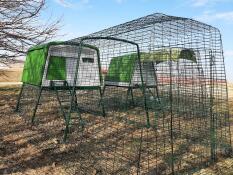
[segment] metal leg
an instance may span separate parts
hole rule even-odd
[[[23,84],[20,90],[20,92],[18,96],[17,102],[15,110],[15,112],[18,112],[19,110],[20,101],[22,96],[22,93],[24,88],[24,84]]]
[[[147,125],[147,128],[150,128],[151,124],[150,126],[150,121],[148,109],[147,102],[146,93],[146,89],[145,85],[142,85],[142,87],[140,87],[141,92],[142,91],[144,99],[144,108],[146,112],[146,117],[147,123],[146,121]]]
[[[64,130],[64,135],[63,142],[66,142],[69,131],[69,129],[70,125],[69,127],[70,123],[71,114],[70,111],[65,121],[66,125],[65,132]]]
[[[36,105],[34,109],[31,121],[32,124],[34,124],[35,118],[36,113],[40,99],[42,91],[42,88],[40,88],[39,95],[37,100]]]
[[[144,106],[146,113],[146,117],[147,123],[146,121],[147,125],[147,128],[150,128],[151,124],[150,126],[150,121],[148,108],[147,104],[146,91],[145,86],[146,85],[142,84],[142,91],[144,99]]]
[[[64,134],[63,142],[66,142],[68,135],[68,134],[70,131],[71,117],[71,109],[70,109],[65,120],[65,125],[66,125],[65,129]],[[81,116],[81,114],[77,108],[77,111],[76,111],[78,115],[79,123],[81,126],[83,131],[84,125],[84,124],[83,120]]]
[[[76,112],[78,117],[79,123],[81,126],[83,131],[84,126],[84,122],[81,116],[81,114],[78,107],[77,99],[76,90],[72,89],[74,90],[69,92],[71,93],[71,98],[72,99],[70,103],[70,107],[69,111],[68,111],[65,119],[65,123],[66,127],[65,128],[63,142],[66,142],[68,135],[69,131],[70,133],[71,116],[72,113]],[[72,108],[75,107],[74,109]],[[73,95],[72,94],[73,91]]]
[[[75,102],[75,110],[78,110],[78,105],[76,92],[75,90],[75,96],[74,94]]]
[[[155,66],[153,61],[152,64],[154,75],[155,82],[156,84],[155,83],[156,94],[159,101],[160,102],[159,94],[158,85],[158,80],[156,70],[158,69],[155,69]]]
[[[58,92],[55,87],[54,87],[57,98],[57,99],[59,103],[59,105],[61,109],[61,111],[63,115],[64,120],[66,120],[66,117],[65,112],[62,106],[61,100],[60,100]]]
[[[132,98],[133,106],[135,106],[134,98],[133,93],[133,88],[130,88],[131,98]]]
[[[83,130],[85,123],[81,116],[81,112],[79,111],[78,104],[78,99],[76,94],[76,90],[74,93],[74,104],[70,104],[73,106],[72,112],[71,111],[70,116],[73,111],[74,112],[78,113],[77,114],[77,117],[79,121],[79,125],[81,126],[82,130]]]
[[[154,70],[154,72],[153,70],[154,74],[155,84],[156,82],[155,86],[156,94],[160,110],[162,110],[163,119],[165,117],[165,113],[163,109],[163,107],[161,103],[161,100],[159,94],[158,83],[157,72],[156,74],[157,69],[155,69],[154,61],[153,63],[152,61],[152,66]],[[160,114],[156,114],[156,110],[154,114],[155,116],[155,129],[158,129],[158,117],[159,116],[156,116]]]
[[[102,95],[104,96],[105,91],[106,87],[106,85],[103,86]]]
[[[65,128],[63,140],[63,142],[66,142],[68,135],[68,134],[70,131],[71,118],[71,114],[75,112],[77,113],[78,121],[79,119],[79,123],[81,126],[83,130],[84,126],[84,123],[82,119],[81,114],[78,108],[77,101],[76,91],[74,91],[75,94],[73,95],[73,99],[70,104],[70,109],[67,111],[67,115],[66,115],[64,110],[63,109],[62,104],[59,97],[58,98],[58,94],[57,92],[57,96],[59,103],[60,106],[64,117],[66,127]],[[72,96],[71,97],[72,99]]]
[[[102,113],[103,117],[106,117],[105,108],[104,107],[103,96],[104,90],[102,93],[101,88],[102,87],[99,88],[100,98],[101,98],[100,101],[102,109]]]
[[[76,89],[74,92],[74,106],[73,104],[71,105],[75,108],[71,110],[76,112],[78,116],[79,124],[82,128],[83,131],[85,123],[81,116],[81,112],[79,111],[78,104],[78,100],[76,92]],[[70,93],[72,96],[71,92],[70,90]]]
[[[68,112],[66,113],[68,113],[66,117],[65,122],[66,127],[65,128],[63,142],[66,142],[68,135],[68,134],[70,131],[70,127],[71,113],[73,104],[74,96],[73,97],[71,96],[72,99],[70,104],[70,108]],[[79,116],[79,111],[78,114]]]
[[[128,99],[130,91],[130,86],[127,90],[126,101],[126,107],[128,107]]]
[[[67,85],[70,95],[72,95],[72,93],[69,85],[67,81],[65,81],[64,84],[66,87]],[[74,108],[76,109],[78,105],[77,106],[78,102],[77,104],[77,99],[76,90],[74,96],[75,100],[75,104]],[[73,107],[73,106],[72,105],[72,107]]]

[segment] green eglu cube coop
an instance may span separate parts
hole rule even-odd
[[[23,117],[28,118],[39,127],[45,123],[52,123],[45,133],[53,135],[59,135],[60,131],[64,129],[64,136],[63,140],[78,145],[74,153],[76,158],[72,169],[81,174],[90,174],[95,171],[104,174],[190,174],[212,163],[222,156],[230,155],[232,149],[227,89],[221,34],[217,28],[192,19],[177,17],[156,13],[85,36],[64,42],[53,42],[29,49],[24,67],[22,79],[23,83],[16,108]]]

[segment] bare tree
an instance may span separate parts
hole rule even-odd
[[[45,0],[0,0],[0,62],[5,63],[15,59],[17,57],[25,55],[26,52],[30,46],[48,41],[56,34],[59,28],[60,19],[50,22],[52,20],[47,18],[48,22],[42,22],[39,17],[41,12],[45,5]]]

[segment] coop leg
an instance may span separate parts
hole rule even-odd
[[[155,67],[154,62],[152,62],[152,64],[154,71],[153,70],[154,74],[155,86],[156,96],[158,101],[159,107],[162,112],[163,117],[163,119],[165,115],[162,104],[161,105],[161,100],[159,94],[158,81],[157,72],[156,74],[157,70]],[[158,124],[158,116],[157,115],[159,114],[156,114],[156,111],[154,115],[157,116],[155,118],[156,122],[155,120],[156,123],[155,124],[157,130]]]
[[[75,92],[75,104],[78,105],[77,100],[77,96]]]
[[[133,93],[133,88],[130,88],[131,98],[132,98],[133,106],[135,106],[134,98]]]
[[[76,92],[75,90],[74,98],[75,102],[74,100],[74,106],[72,107],[75,107],[71,109],[78,110],[78,104]]]
[[[78,120],[79,120],[79,126],[81,126],[81,129],[83,132],[84,128],[85,122],[82,118],[81,113],[78,107],[78,101],[76,93],[76,90],[74,96],[75,100],[74,98],[75,102],[74,101],[75,105],[75,109],[74,110],[76,111]],[[70,114],[71,116],[71,113]]]
[[[140,163],[141,161],[142,150],[143,138],[143,128],[141,128],[140,137],[140,143],[138,153],[137,168],[137,175],[142,174],[140,173],[141,167]]]
[[[22,93],[24,88],[24,84],[23,84],[20,90],[20,92],[18,96],[17,102],[15,110],[15,112],[18,112],[19,110],[20,101],[22,96]]]
[[[65,123],[66,127],[65,128],[63,140],[64,144],[66,142],[68,135],[68,134],[70,131],[71,115],[72,112],[73,114],[72,109],[73,103],[77,103],[75,110],[75,111],[77,114],[79,120],[79,124],[81,125],[83,131],[84,127],[84,122],[81,116],[81,114],[79,110],[77,100],[78,100],[76,95],[76,91],[74,89],[71,94],[71,97],[70,108],[67,115],[66,114]]]
[[[105,93],[101,91],[101,88],[99,88],[100,97],[100,101],[102,109],[102,114],[104,118],[106,115],[104,106],[103,97],[103,93]]]
[[[130,91],[130,86],[127,91],[126,100],[126,107],[128,107],[128,99]]]
[[[72,93],[69,85],[67,81],[64,81],[64,85],[67,86],[68,90],[70,94],[71,96],[72,94]],[[76,109],[78,105],[77,100],[76,90],[74,95],[75,101],[75,107],[74,105],[75,109]]]
[[[134,105],[134,101],[133,90],[130,86],[127,91],[126,101],[126,105],[128,105],[128,100],[129,95],[130,93],[131,97],[133,105]]]
[[[70,131],[70,124],[71,116],[72,106],[73,100],[72,100],[70,105],[70,109],[69,110],[66,118],[65,119],[65,123],[66,127],[65,128],[63,142],[65,143],[67,139],[69,131]],[[78,114],[79,116],[79,111]]]
[[[57,98],[61,111],[63,115],[64,120],[66,120],[66,117],[65,112],[62,106],[62,103],[59,97],[58,91],[55,89],[56,94]]]
[[[106,87],[106,85],[103,86],[102,95],[104,96],[105,91]]]
[[[163,107],[161,103],[160,97],[159,96],[158,85],[157,83],[155,87],[156,90],[156,94],[159,106],[160,110],[162,110],[163,116],[164,114]],[[160,114],[157,114],[156,118],[155,116],[155,129],[158,129],[158,120],[159,116],[158,115]],[[157,78],[156,79],[157,81]],[[156,113],[155,114],[156,116]]]
[[[42,88],[40,88],[38,97],[35,108],[34,109],[31,121],[32,124],[34,124],[36,112],[38,107],[38,103],[39,104],[42,91]]]
[[[156,90],[156,95],[159,102],[160,103],[159,91],[158,90],[158,85],[155,86]]]
[[[148,108],[147,103],[146,93],[144,85],[143,86],[143,91],[144,101],[144,105],[146,112],[147,124],[147,128],[150,128],[151,124],[150,126],[150,121]]]
[[[64,133],[63,143],[64,142],[66,142],[69,131],[70,127],[69,129],[70,125],[71,112],[69,112],[69,113],[66,120],[65,119],[66,127]]]
[[[148,88],[148,92],[152,95],[153,99],[152,105],[154,106],[154,126],[153,126],[157,131],[158,128],[158,124],[159,112],[155,111],[157,110],[156,106],[159,105],[159,109],[162,110],[158,95],[157,91],[158,92],[156,89],[156,96],[150,89],[151,88]],[[154,87],[156,88],[156,86]],[[157,104],[156,102],[157,100]]]

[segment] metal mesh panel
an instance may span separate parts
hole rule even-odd
[[[65,139],[69,135],[68,142],[78,145],[76,155],[78,160],[72,163],[71,167],[81,174],[85,174],[87,171],[105,174],[175,174],[190,173],[208,165],[219,157],[229,153],[231,149],[229,112],[228,105],[227,88],[221,38],[219,31],[214,27],[186,18],[168,16],[161,14],[154,14],[83,37],[72,40],[67,46],[51,46],[46,63],[42,87],[54,91],[65,120]],[[46,69],[50,55],[59,56],[66,60],[66,81],[55,80],[50,82],[46,78]],[[77,119],[77,128],[70,129],[73,117]],[[61,95],[66,93],[66,97]]]

